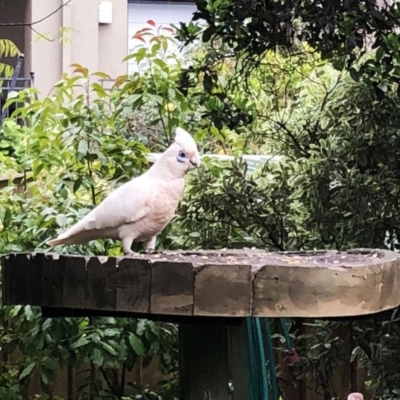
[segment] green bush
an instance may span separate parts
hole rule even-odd
[[[183,125],[194,134],[203,152],[215,152],[239,156],[244,153],[280,156],[279,161],[263,163],[252,173],[240,158],[233,162],[205,159],[203,168],[189,177],[185,195],[176,218],[161,236],[160,248],[209,248],[257,246],[273,251],[324,248],[342,249],[358,246],[397,249],[399,218],[399,121],[397,100],[393,91],[378,100],[374,85],[367,81],[354,82],[345,71],[339,71],[307,45],[300,43],[297,55],[271,50],[259,56],[257,67],[238,74],[246,65],[245,53],[237,52],[236,57],[219,58],[212,46],[227,47],[220,40],[194,49],[186,59],[169,64],[168,39],[158,32],[144,30],[136,34],[145,39],[149,33],[152,41],[140,46],[128,58],[143,66],[143,73],[118,78],[112,91],[105,90],[94,78],[108,78],[104,73],[91,73],[84,67],[76,64],[73,76],[64,76],[49,97],[36,101],[27,91],[20,94],[19,100],[30,99],[18,115],[30,122],[22,127],[10,119],[5,121],[0,146],[0,171],[24,173],[27,179],[22,193],[16,193],[11,186],[0,191],[0,252],[45,250],[44,242],[81,217],[113,188],[147,168],[146,155],[149,151],[160,151],[170,142],[173,126]],[[44,393],[50,393],[56,367],[68,364],[80,369],[87,360],[90,365],[82,392],[98,396],[123,396],[173,399],[176,394],[176,325],[108,318],[43,320],[39,310],[31,307],[3,307],[1,338],[3,351],[23,350],[19,365],[7,365],[2,377],[7,395],[23,398],[33,370],[40,371]],[[373,395],[389,399],[398,394],[396,346],[399,341],[398,320],[394,320],[352,322],[355,344],[353,354],[359,364],[368,368],[371,380],[367,384]],[[298,368],[300,380],[311,374],[327,399],[334,395],[332,387],[332,364],[341,343],[336,331],[338,323],[317,320],[306,335],[296,337],[302,359]],[[174,378],[154,391],[116,380],[116,373],[132,368],[137,356],[148,360],[156,354],[160,354],[163,368]],[[56,250],[84,254],[121,255],[120,243],[106,240]],[[99,385],[99,376],[106,376],[109,384],[104,388]],[[201,29],[191,24],[188,32],[194,36]]]

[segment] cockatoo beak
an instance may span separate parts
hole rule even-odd
[[[192,168],[198,168],[200,165],[201,164],[200,155],[197,154],[197,155],[192,156],[190,160],[190,164],[192,165]]]

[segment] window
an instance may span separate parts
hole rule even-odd
[[[171,24],[179,25],[179,22],[189,23],[191,21],[193,13],[197,10],[196,6],[193,2],[185,1],[129,1],[128,6],[128,53],[131,53],[133,48],[140,43],[137,39],[131,39],[137,31],[147,26],[147,20],[152,20],[158,25],[167,26]],[[128,61],[128,74],[137,71],[137,65],[135,61]],[[175,52],[178,52],[178,45]],[[173,47],[171,50],[174,51]]]

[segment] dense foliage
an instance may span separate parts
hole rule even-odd
[[[305,41],[324,59],[328,60],[338,69],[346,68],[356,80],[362,80],[373,86],[376,93],[382,99],[387,91],[397,91],[399,76],[398,54],[399,44],[398,34],[400,15],[399,2],[390,0],[364,0],[360,1],[350,0],[333,2],[326,0],[303,0],[297,1],[277,0],[255,1],[241,0],[237,1],[223,0],[196,0],[198,10],[192,20],[203,20],[207,22],[207,29],[201,32],[202,41],[213,43],[213,51],[209,53],[208,64],[200,67],[212,74],[213,66],[222,59],[235,57],[240,59],[240,75],[246,74],[252,69],[262,64],[265,52],[269,50],[278,50],[290,55],[295,55],[302,51],[302,45]],[[200,33],[190,26],[182,25],[179,37],[186,43],[190,43],[197,39]],[[366,57],[372,48],[375,57]]]
[[[206,64],[185,69],[181,74],[191,77],[193,85],[198,74],[204,75],[204,90],[220,104],[220,114],[209,115],[217,128],[222,125],[228,141],[235,137],[232,153],[256,150],[281,157],[279,162],[266,163],[254,174],[246,174],[245,163],[234,164],[223,170],[212,168],[196,176],[184,203],[180,221],[200,233],[188,245],[223,246],[248,242],[273,250],[363,247],[388,248],[398,251],[399,168],[398,69],[399,64],[398,1],[391,5],[376,1],[344,2],[308,1],[292,2],[202,1],[197,2],[199,11],[193,19],[203,18],[210,24],[204,31],[196,31],[194,23],[181,26],[179,37],[188,42],[201,38],[207,45]],[[315,389],[326,400],[335,396],[332,375],[336,357],[349,358],[350,354],[340,354],[344,341],[336,332],[340,327],[353,337],[352,360],[367,368],[370,379],[364,383],[374,398],[391,399],[399,398],[397,348],[400,339],[398,320],[395,315],[353,323],[317,321],[307,327],[307,333],[298,335],[297,344],[301,347],[302,361],[297,370],[298,377],[313,376],[316,383]],[[220,78],[222,65],[234,65],[232,74],[224,80]]]
[[[10,40],[8,39],[4,39],[0,38],[0,60],[7,57],[14,57],[18,55],[19,54],[19,50],[15,44]],[[12,75],[13,71],[13,70],[12,66],[6,63],[2,62],[0,62],[0,83],[1,81],[1,77],[8,77]]]
[[[160,151],[170,142],[173,126],[180,125],[194,133],[202,151],[239,156],[243,153],[271,155],[271,159],[251,173],[240,158],[233,163],[205,159],[203,168],[188,178],[187,192],[174,223],[160,236],[159,248],[238,247],[251,244],[271,250],[362,247],[397,248],[399,231],[400,127],[397,96],[398,36],[392,29],[398,24],[397,4],[382,10],[370,1],[324,2],[262,2],[198,0],[199,17],[208,23],[205,28],[194,22],[182,27],[177,35],[190,49],[181,60],[167,51],[171,38],[151,25],[135,35],[142,44],[126,58],[141,65],[141,73],[119,77],[111,91],[104,89],[95,79],[108,77],[100,72],[90,73],[84,66],[76,65],[73,76],[64,76],[47,99],[36,100],[28,90],[8,102],[30,99],[24,108],[4,123],[0,141],[0,170],[11,178],[20,172],[25,178],[19,192],[13,186],[0,190],[0,251],[44,250],[43,242],[83,215],[114,187],[147,168],[146,152]],[[81,398],[141,398],[173,399],[176,394],[176,326],[110,318],[44,320],[37,308],[2,307],[1,347],[5,354],[22,351],[17,363],[11,358],[3,364],[1,394],[12,400],[24,399],[35,370],[39,372],[43,389],[42,399],[53,397],[52,386],[58,366],[73,367],[85,376],[78,391]],[[354,361],[368,369],[370,376],[366,384],[374,396],[391,400],[398,397],[398,348],[400,333],[397,318],[352,323]],[[350,328],[350,323],[317,321],[296,338],[302,360],[293,371],[299,381],[313,375],[317,390],[326,400],[336,396],[331,379],[334,362],[343,342],[336,331]],[[170,380],[155,393],[127,382],[126,377],[138,359],[145,363],[156,355]],[[76,253],[121,255],[120,244],[107,240],[57,250]],[[374,32],[377,52],[369,54],[364,41]],[[15,122],[16,115],[29,122],[22,126]]]

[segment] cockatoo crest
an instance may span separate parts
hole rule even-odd
[[[183,129],[179,127],[176,128],[175,137],[175,142],[181,146],[183,148],[188,151],[193,152],[197,152],[197,145],[193,138],[188,132]]]
[[[362,394],[358,392],[354,392],[356,393],[352,393],[348,395],[347,400],[364,400],[364,398],[363,394]]]
[[[198,152],[197,145],[192,136],[188,132],[181,128],[177,127],[174,141],[166,150],[151,168],[148,172],[150,176],[155,176],[159,179],[169,180],[174,179],[181,178],[189,171],[199,167],[201,163],[200,156]]]

